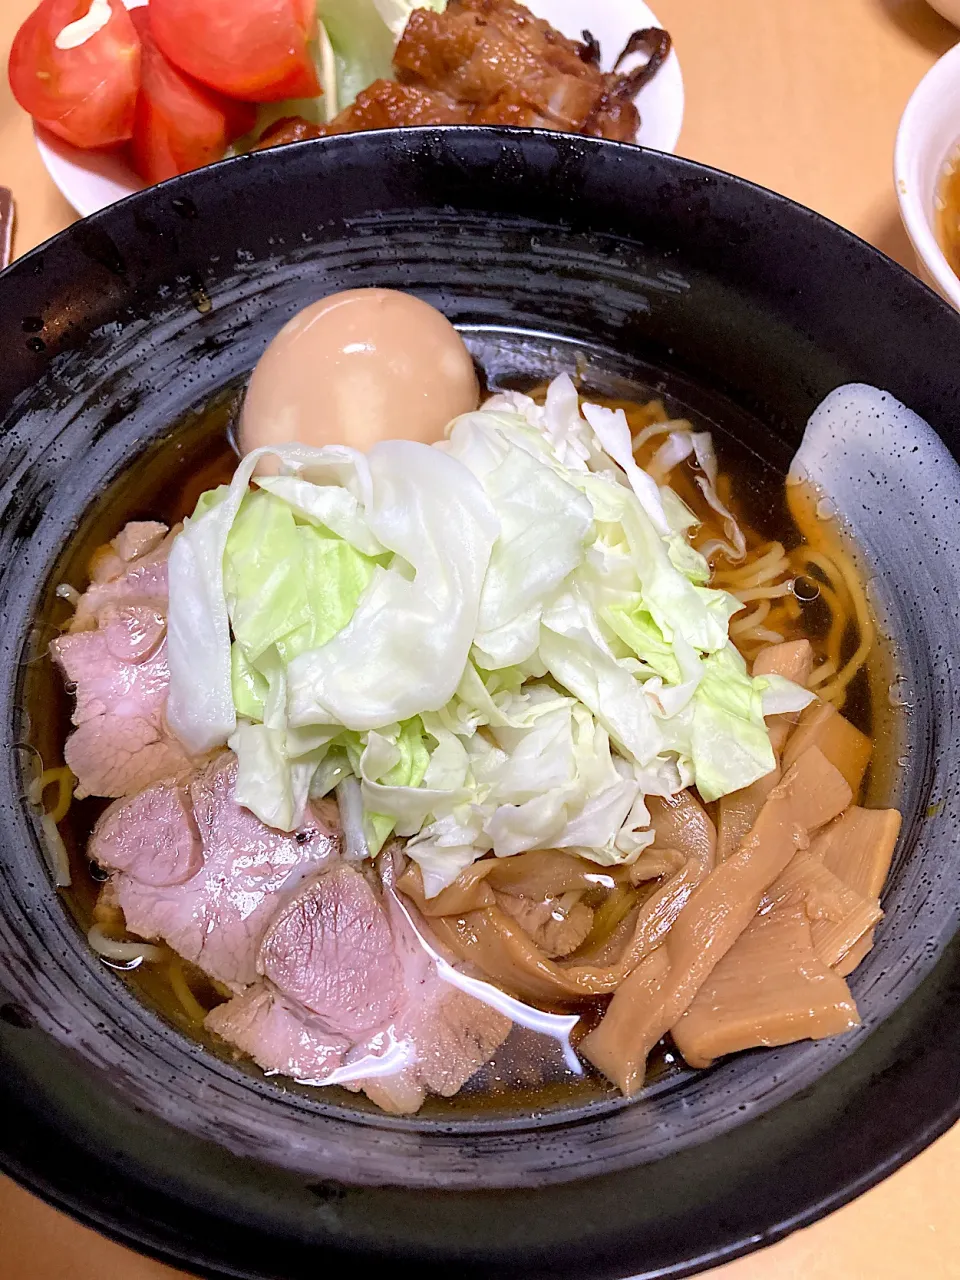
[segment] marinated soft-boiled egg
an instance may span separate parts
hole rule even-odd
[[[443,438],[444,429],[454,417],[478,408],[479,388],[472,360],[459,334],[439,311],[414,296],[388,289],[370,288],[335,293],[305,308],[279,331],[255,368],[244,401],[240,425],[240,448],[245,453],[262,446],[298,443],[313,446],[342,443],[365,451],[380,440],[404,438],[430,444]]]

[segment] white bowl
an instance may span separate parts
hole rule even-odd
[[[956,45],[938,60],[917,86],[902,116],[896,140],[894,163],[894,176],[902,220],[917,256],[920,276],[960,311],[960,280],[951,268],[936,239],[934,218],[937,187],[945,162],[960,144],[960,45]]]
[[[36,144],[47,171],[65,198],[83,217],[140,190],[145,185],[121,156],[77,149],[36,127]],[[570,38],[579,39],[585,27],[599,40],[604,67],[608,69],[631,33],[638,28],[661,25],[651,10],[640,0],[603,0],[595,5],[588,0],[526,0],[530,9]],[[642,118],[637,140],[641,145],[672,153],[680,134],[684,108],[684,93],[679,61],[673,51],[653,80],[642,89],[636,100]],[[129,9],[146,0],[124,0]]]
[[[960,0],[927,0],[928,4],[948,21],[954,25],[960,27]]]

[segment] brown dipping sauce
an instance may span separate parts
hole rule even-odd
[[[935,196],[935,232],[937,240],[952,270],[960,277],[960,144],[953,150],[942,168]]]

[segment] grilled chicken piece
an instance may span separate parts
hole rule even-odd
[[[641,122],[633,100],[641,87],[656,73],[671,49],[669,34],[655,27],[633,32],[611,73],[599,69],[599,47],[588,31],[582,43],[568,39],[515,0],[451,0],[443,13],[415,8],[393,56],[398,80],[377,80],[328,125],[317,126],[299,117],[278,121],[260,137],[260,148],[354,131],[403,126],[461,124],[537,127],[625,141],[634,141]],[[649,55],[643,66],[625,73],[620,70],[625,60],[641,51]]]

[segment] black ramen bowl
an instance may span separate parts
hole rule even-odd
[[[960,318],[913,277],[833,224],[763,189],[679,159],[627,146],[535,132],[446,129],[360,134],[235,159],[147,191],[78,224],[0,274],[0,1167],[87,1223],[149,1253],[206,1275],[304,1277],[383,1262],[396,1274],[520,1277],[684,1276],[774,1240],[856,1196],[924,1147],[960,1115],[960,729],[957,712],[959,472],[949,454],[960,450]],[[906,817],[875,948],[851,980],[865,1023],[847,1037],[740,1055],[700,1074],[678,1072],[640,1097],[508,1116],[442,1109],[404,1120],[363,1110],[350,1097],[295,1089],[213,1054],[177,1030],[94,957],[45,871],[35,818],[25,800],[19,743],[36,732],[45,706],[27,706],[25,689],[46,647],[42,610],[72,537],[92,521],[114,528],[137,509],[137,488],[116,489],[134,459],[190,444],[191,411],[243,377],[280,325],[305,303],[334,290],[371,284],[410,290],[438,306],[462,329],[492,386],[579,365],[599,391],[657,388],[782,471],[818,401],[842,382],[876,384],[924,416],[945,443],[904,435],[874,451],[837,439],[849,527],[862,546],[896,671],[890,685],[896,753],[882,796]]]

